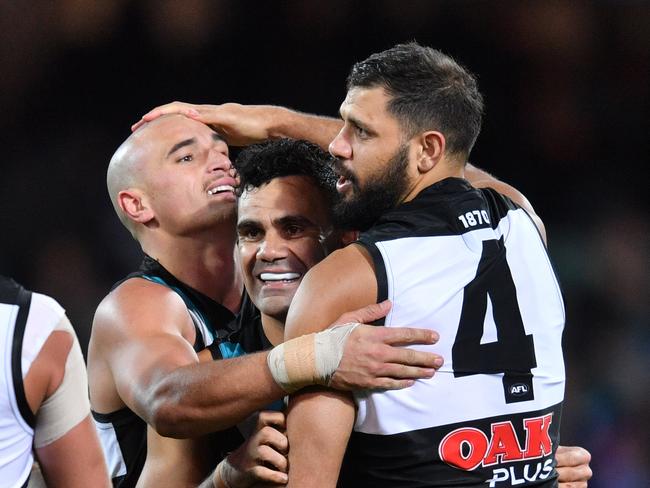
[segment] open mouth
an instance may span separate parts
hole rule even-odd
[[[276,273],[266,272],[259,274],[258,278],[265,283],[275,283],[279,282],[288,283],[294,282],[301,278],[301,273],[289,272]]]
[[[215,195],[221,193],[228,192],[233,193],[235,192],[235,188],[233,186],[229,185],[219,185],[219,186],[209,189],[207,192],[208,195]]]

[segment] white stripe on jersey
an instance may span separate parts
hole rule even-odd
[[[358,409],[355,431],[371,434],[385,435],[514,413],[539,410],[562,402],[564,393],[564,366],[561,348],[561,337],[565,319],[563,303],[558,283],[538,231],[523,209],[508,211],[496,229],[486,228],[468,232],[461,235],[401,238],[376,243],[385,264],[389,298],[393,304],[384,326],[409,326],[430,328],[440,333],[440,341],[432,346],[414,346],[415,349],[435,352],[444,356],[445,364],[432,379],[417,381],[415,385],[404,390],[380,392],[355,392]],[[503,373],[453,377],[452,350],[459,324],[465,286],[476,277],[484,240],[499,239],[503,236],[506,249],[506,258],[515,286],[525,333],[533,336],[537,367],[532,369],[534,400],[506,404],[502,381]],[[496,328],[492,316],[489,302],[481,343],[496,341]]]

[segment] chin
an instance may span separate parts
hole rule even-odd
[[[280,297],[272,297],[254,301],[255,304],[262,314],[284,321],[287,315],[291,301]]]

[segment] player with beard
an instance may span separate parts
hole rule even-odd
[[[312,117],[312,129],[305,122],[309,117],[279,108],[224,105],[213,119],[203,113],[214,109],[173,105],[154,110],[143,119],[179,109],[189,117],[217,123],[233,144],[283,135],[308,138],[322,145],[331,138],[330,152],[339,159],[340,178],[337,187],[344,201],[337,211],[341,223],[367,227],[358,242],[332,254],[308,272],[292,304],[286,324],[287,338],[323,329],[340,312],[390,297],[394,305],[383,326],[424,321],[441,332],[441,342],[432,348],[446,358],[442,376],[418,381],[413,388],[397,393],[356,393],[354,398],[331,391],[300,392],[292,401],[288,425],[292,486],[335,486],[350,431],[354,428],[350,446],[353,470],[345,473],[343,485],[404,486],[453,486],[555,485],[557,476],[551,459],[557,446],[564,380],[561,338],[565,313],[557,281],[546,254],[541,223],[526,200],[511,192],[517,203],[493,190],[472,188],[463,178],[477,171],[465,164],[481,126],[482,101],[473,76],[443,53],[411,43],[390,49],[354,66],[348,81],[348,94],[340,109],[343,125],[337,135],[328,121]],[[241,129],[240,117],[247,117],[248,127]],[[371,207],[362,202],[367,197],[375,199]]]
[[[295,297],[287,320],[286,335],[290,338],[319,329],[304,327],[345,309],[388,298],[395,304],[383,324],[422,322],[439,331],[442,339],[433,349],[449,359],[435,378],[418,382],[406,392],[356,393],[353,398],[332,391],[300,393],[291,402],[287,432],[292,448],[290,486],[312,486],[315,472],[318,486],[335,486],[350,432],[349,459],[340,484],[353,487],[362,482],[374,486],[501,486],[519,483],[523,486],[555,486],[557,482],[553,456],[559,440],[559,426],[564,390],[564,370],[561,342],[565,316],[561,294],[539,230],[528,213],[510,199],[490,189],[475,190],[464,178],[466,162],[480,129],[483,105],[474,77],[452,59],[438,51],[412,43],[395,47],[355,64],[348,79],[348,92],[340,110],[345,125],[329,146],[342,173],[336,186],[342,198],[337,214],[342,225],[359,225],[365,230],[357,243],[329,256],[309,273]],[[314,460],[318,452],[336,452],[326,460]],[[323,286],[335,280],[337,285],[322,293]],[[314,412],[323,414],[322,422],[313,422]]]
[[[337,180],[328,165],[332,160],[325,152],[306,142],[282,139],[250,147],[241,152],[236,163],[241,180],[243,192],[238,201],[238,252],[248,296],[243,306],[244,311],[240,316],[241,325],[239,342],[250,352],[271,347],[280,344],[288,309],[299,284],[306,271],[322,260],[328,253],[351,241],[355,232],[342,232],[334,226],[330,209],[337,200],[335,186]],[[560,446],[556,454],[559,474],[559,486],[567,488],[577,486],[569,483],[587,480],[591,475],[588,466],[589,454],[581,448]],[[378,189],[394,180],[398,175],[381,177],[370,186]],[[394,168],[404,167],[404,155],[403,151],[391,161]],[[281,284],[276,281],[263,281],[272,274],[290,279]],[[390,201],[384,198],[375,205],[388,205]],[[347,172],[347,178],[355,184],[355,177]]]
[[[303,368],[304,363],[286,365],[281,354],[271,363],[267,352],[243,356],[240,345],[228,340],[235,313],[239,311],[243,290],[241,275],[235,259],[236,181],[224,139],[206,125],[179,115],[159,118],[134,133],[119,147],[108,166],[107,183],[111,200],[121,221],[138,241],[145,254],[141,268],[116,284],[100,304],[95,315],[89,349],[88,369],[91,405],[113,481],[116,486],[183,486],[197,484],[225,454],[241,444],[243,438],[235,426],[248,416],[303,385],[321,383],[340,388],[396,388],[410,386],[415,378],[432,376],[438,355],[427,353],[413,354],[389,344],[396,343],[430,344],[437,336],[429,330],[404,329],[380,330],[368,325],[351,325],[321,334],[311,343],[300,341],[282,346],[299,351],[306,347],[312,358],[311,368]],[[283,449],[272,440],[253,437],[241,448],[255,457],[254,479],[275,482],[285,479],[282,466],[269,470],[264,463],[275,463],[264,443]],[[345,318],[344,322],[361,322],[383,316],[387,308],[373,306]],[[199,363],[198,353],[207,346],[218,360]],[[232,466],[226,462],[215,472],[213,482],[226,473],[231,481]],[[286,377],[275,383],[273,368],[281,368]]]
[[[558,482],[552,458],[557,446],[564,382],[561,336],[564,324],[564,304],[535,216],[496,191],[471,187],[463,177],[469,155],[480,129],[483,104],[473,76],[443,53],[414,44],[396,46],[355,65],[348,80],[348,93],[340,109],[343,125],[334,138],[329,146],[341,174],[337,187],[343,201],[336,208],[341,224],[367,227],[357,243],[335,252],[309,271],[295,297],[287,318],[285,338],[297,337],[326,327],[340,312],[389,298],[394,306],[382,325],[389,327],[397,323],[424,323],[440,332],[441,342],[431,348],[445,357],[444,373],[399,392],[342,394],[329,390],[298,393],[291,402],[288,424],[291,469],[290,486],[335,486],[350,432],[354,429],[349,450],[351,470],[344,473],[343,486],[501,486],[513,484],[551,486]],[[258,135],[275,137],[263,108],[259,108]],[[221,126],[226,135],[233,133],[227,119]],[[276,126],[288,121],[282,116]]]

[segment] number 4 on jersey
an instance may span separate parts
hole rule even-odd
[[[503,385],[506,404],[534,400],[531,368],[537,367],[532,334],[526,335],[517,299],[515,286],[506,258],[506,250],[502,239],[483,241],[483,249],[476,276],[465,288],[462,311],[455,341],[451,351],[455,378],[478,374],[488,374],[503,373]],[[481,344],[487,308],[488,295],[492,304],[494,322],[497,330],[497,342]]]

